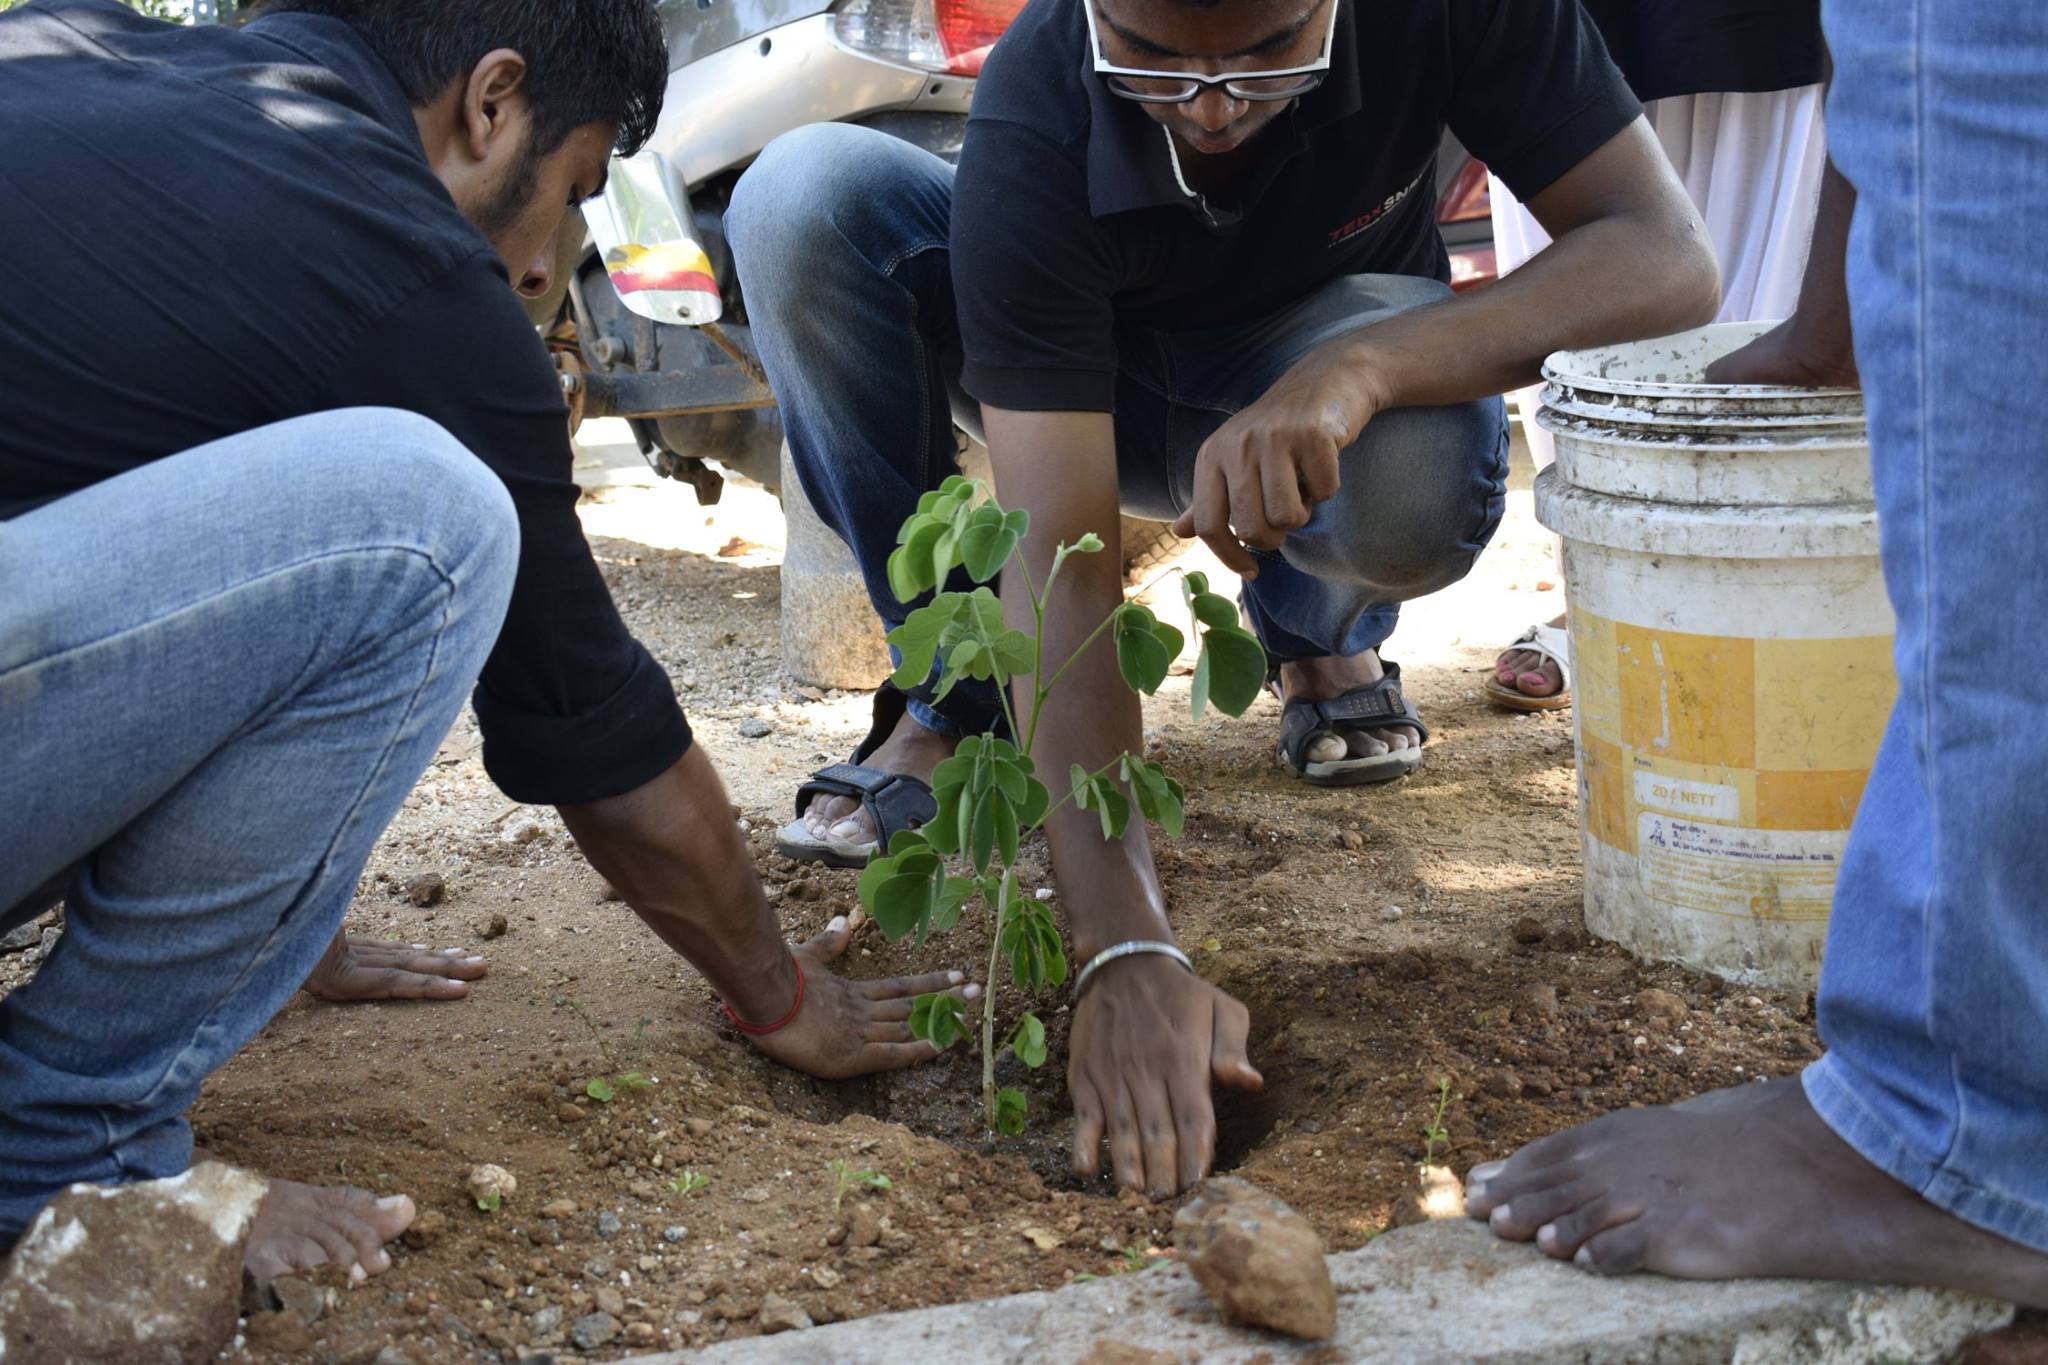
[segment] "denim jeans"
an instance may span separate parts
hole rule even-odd
[[[2048,618],[2048,444],[2038,404],[2048,365],[2048,279],[2039,257],[2037,225],[2048,220],[2048,8],[2009,0],[1829,0],[1826,21],[1838,72],[1829,118],[1835,159],[1860,192],[1849,267],[1857,350],[1867,397],[1886,580],[1898,617],[1899,698],[1859,812],[1838,887],[1820,989],[1818,1022],[1831,1051],[1805,1073],[1806,1092],[1822,1118],[1863,1156],[1943,1209],[2003,1237],[2048,1252],[2048,705],[2038,623]]]
[[[71,1182],[119,1183],[177,1175],[189,1164],[192,1137],[184,1117],[204,1078],[250,1040],[302,984],[339,927],[369,853],[458,713],[499,630],[515,572],[519,529],[503,484],[438,426],[410,413],[365,408],[300,418],[166,458],[0,524],[0,918],[14,924],[41,907],[45,886],[65,895],[67,930],[35,978],[0,1002],[0,1249],[9,1244],[48,1197]]]
[[[789,133],[771,144],[737,185],[726,222],[762,360],[782,409],[795,469],[818,514],[853,548],[878,615],[893,628],[909,609],[890,592],[885,567],[899,527],[923,494],[956,470],[955,422],[978,436],[979,408],[959,387],[963,356],[947,249],[953,169],[927,152],[871,129],[823,123]],[[1504,403],[1496,398],[1451,407],[1397,410],[1379,416],[1341,457],[1342,489],[1264,561],[1245,594],[1246,613],[1275,661],[1353,655],[1377,648],[1394,631],[1400,602],[1446,587],[1468,573],[1502,514],[1509,448]],[[1114,337],[1120,361],[1115,424],[1122,507],[1135,515],[1171,521],[1189,506],[1197,453],[1206,439],[1320,343],[1448,294],[1437,281],[1399,276],[1344,276],[1277,313],[1247,325],[1171,333],[1123,324]],[[931,729],[954,735],[990,729],[999,709],[992,686],[962,684],[935,709],[914,695],[911,712]]]

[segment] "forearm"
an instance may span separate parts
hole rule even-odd
[[[1019,725],[1032,740],[1036,769],[1057,803],[1069,790],[1072,764],[1093,773],[1125,751],[1142,751],[1142,708],[1118,670],[1114,644],[1105,630],[1078,657],[1076,653],[1123,599],[1115,454],[1106,414],[1061,416],[1073,438],[1072,459],[1051,459],[1052,449],[1005,439],[1016,420],[1041,424],[1044,415],[986,413],[998,493],[1006,505],[1030,510],[1032,527],[1019,550],[1030,577],[1012,568],[1002,582],[1006,616],[1017,629],[1036,629],[1029,585],[1046,592],[1056,549],[1093,531],[1105,543],[1103,552],[1068,556],[1046,599],[1042,638],[1043,678],[1060,674],[1039,715],[1032,710],[1040,678],[1019,679],[1012,692]],[[1085,958],[1116,942],[1138,938],[1171,939],[1171,931],[1143,820],[1134,817],[1121,840],[1103,839],[1099,817],[1068,803],[1053,813],[1046,827],[1076,951]]]
[[[604,801],[560,808],[560,814],[590,862],[663,940],[689,960],[742,1018],[758,1022],[778,1018],[788,1010],[795,994],[795,973],[788,948],[764,896],[719,777],[702,750],[693,746],[675,766],[639,789]]]

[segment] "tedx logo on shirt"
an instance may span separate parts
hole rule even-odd
[[[1430,173],[1431,168],[1426,166],[1422,172],[1406,186],[1390,195],[1377,206],[1329,232],[1326,245],[1332,248],[1369,230],[1402,204],[1421,184]]]

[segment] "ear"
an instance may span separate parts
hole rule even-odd
[[[486,54],[471,72],[462,93],[461,126],[466,148],[472,158],[482,162],[509,133],[515,135],[524,121],[527,63],[516,50],[501,47]]]

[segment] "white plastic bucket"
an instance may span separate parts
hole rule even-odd
[[[1726,324],[1666,339],[1551,356],[1539,424],[1556,436],[1558,462],[1537,479],[1538,518],[1563,538],[1572,641],[1588,928],[1647,958],[1676,961],[1744,983],[1794,990],[1814,984],[1840,859],[1894,696],[1891,611],[1883,585],[1861,397],[1852,392],[1705,385],[1706,365],[1761,333],[1769,324]]]

